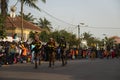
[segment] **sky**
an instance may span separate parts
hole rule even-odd
[[[40,18],[44,18],[44,17],[51,22],[54,31],[55,30],[61,30],[63,29],[76,35],[77,37],[78,35],[78,26],[79,24],[80,26],[80,34],[81,34],[85,32],[90,32],[88,33],[93,34],[93,36],[100,39],[105,37],[106,36],[110,37],[113,36],[119,36],[120,38],[120,0],[46,0],[46,2],[45,4],[40,1],[42,0],[38,0],[37,7],[38,5],[40,9],[41,7],[41,12],[32,8],[28,7],[29,6],[24,6],[24,13],[33,13],[31,14],[35,16],[34,17],[39,19]],[[9,7],[13,5],[18,1],[16,0],[9,0]],[[19,14],[20,10],[20,3],[17,3],[16,7],[17,7],[16,15],[17,14]],[[84,25],[81,25],[80,24],[80,23],[84,23]]]

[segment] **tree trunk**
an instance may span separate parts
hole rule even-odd
[[[1,0],[1,14],[4,18],[5,17],[7,16],[7,12],[8,8],[7,10],[7,4],[8,0]]]

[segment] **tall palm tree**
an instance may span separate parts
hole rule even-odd
[[[105,40],[105,46],[108,48],[106,49],[112,48],[115,43],[115,42],[114,38],[111,38],[105,37],[104,42]]]
[[[51,26],[51,22],[49,21],[45,18],[44,19],[40,18],[39,18],[38,25],[42,28],[49,32],[50,32],[52,27]]]
[[[40,9],[35,3],[39,1],[37,0],[19,0],[21,3],[21,15],[22,19],[21,30],[21,39],[23,42],[23,6],[24,4],[29,6],[30,7],[34,8],[40,11]],[[45,3],[47,1],[45,0],[40,0]]]
[[[95,37],[92,36],[94,35],[89,32],[85,32],[81,35],[83,35],[83,38],[82,39],[87,41],[87,46],[93,46],[93,44],[96,44],[97,40]]]
[[[4,18],[7,14],[8,8],[7,9],[8,5],[8,1],[10,0],[0,0],[0,6],[1,10],[1,14]]]
[[[40,11],[40,9],[35,3],[39,2],[37,1],[39,0],[19,0],[21,3],[21,13],[23,13],[23,6],[24,4],[28,6],[36,9]],[[40,0],[45,3],[47,1],[45,0]]]
[[[35,19],[31,13],[25,14],[23,12],[23,19],[28,21],[34,23],[34,20],[38,19],[36,17]],[[20,15],[19,15],[20,17],[22,16]],[[20,12],[20,14],[21,14],[21,13]]]
[[[0,0],[0,5],[1,11],[1,15],[6,16],[7,14],[8,8],[8,4],[9,0]],[[21,3],[22,4],[28,5],[30,7],[35,8],[39,10],[41,10],[39,8],[35,3],[39,1],[37,0],[19,0]],[[45,3],[47,1],[45,0],[40,0]],[[21,8],[23,7],[22,5]]]
[[[21,8],[23,8],[23,4],[24,4],[30,7],[40,10],[40,9],[35,3],[39,2],[37,1],[39,0],[19,0],[21,3]],[[45,3],[47,1],[45,0],[40,0]]]
[[[89,32],[85,32],[82,34],[84,39],[87,39],[92,37],[92,33],[91,35]]]
[[[4,23],[4,21],[7,15],[8,7],[7,9],[8,5],[8,1],[10,0],[0,0],[0,6],[1,10],[0,17],[0,39],[4,39],[6,36],[5,28]]]

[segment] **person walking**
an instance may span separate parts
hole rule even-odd
[[[39,65],[40,63],[40,59],[39,55],[42,45],[42,43],[40,39],[39,40],[39,36],[38,32],[35,32],[34,39],[34,43],[35,47],[33,48],[35,61],[35,68],[36,70],[38,66],[37,65],[37,61],[39,56]]]
[[[55,58],[55,49],[56,47],[55,42],[53,38],[50,38],[48,42],[47,41],[47,45],[49,53],[49,67],[52,67],[52,64],[54,68]]]
[[[59,46],[60,48],[61,57],[62,61],[62,66],[65,66],[67,64],[66,51],[66,44],[65,37],[61,37]]]

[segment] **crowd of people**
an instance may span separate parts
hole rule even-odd
[[[97,49],[93,47],[92,48],[86,49],[78,49],[76,48],[68,50],[70,51],[68,57],[69,55],[71,59],[94,59],[98,58],[103,59],[103,58],[110,59],[119,58],[120,56],[120,49],[114,48],[110,48],[110,50],[105,49],[101,48],[102,49]]]
[[[91,58],[89,59],[102,58],[100,59],[107,58],[105,59],[113,58],[111,59],[120,57],[120,49],[119,49],[115,47],[109,49],[109,50],[101,48],[102,49],[97,50],[97,49],[93,47],[88,49],[76,48],[68,48],[67,50],[66,46],[66,42],[63,36],[60,40],[59,46],[58,44],[57,46],[53,38],[49,38],[51,39],[44,45],[43,46],[41,41],[35,41],[30,44],[29,44],[26,42],[23,43],[19,42],[10,42],[6,41],[6,42],[1,41],[0,44],[0,66],[3,65],[13,64],[20,63],[26,63],[31,62],[31,64],[36,64],[35,67],[36,69],[37,67],[37,61],[39,61],[39,65],[41,60],[43,61],[47,61],[49,62],[48,66],[50,67],[54,66],[55,62],[55,60],[61,61],[63,67],[64,66],[67,64],[67,59],[72,59],[70,60],[79,59],[86,59]]]
[[[35,38],[32,43],[28,44],[27,42],[20,43],[22,42],[14,42],[16,41],[11,42],[5,41],[6,42],[2,41],[0,43],[0,65],[5,65],[19,63],[17,62],[22,63],[32,62],[31,63],[31,64],[35,64],[35,68],[37,68],[37,64],[38,60],[40,65],[41,60],[45,61],[49,61],[49,67],[53,67],[52,66],[54,67],[55,60],[58,59],[60,60],[61,58],[62,62],[62,66],[65,66],[67,64],[66,53],[65,55],[66,44],[65,40],[62,40],[65,38],[61,38],[60,44],[59,46],[56,46],[56,43],[54,39],[52,38],[51,37],[47,43],[43,45],[41,41],[39,40],[38,36],[35,35]],[[60,51],[59,53],[60,53],[58,57],[57,49],[58,51],[58,47],[59,47]]]

